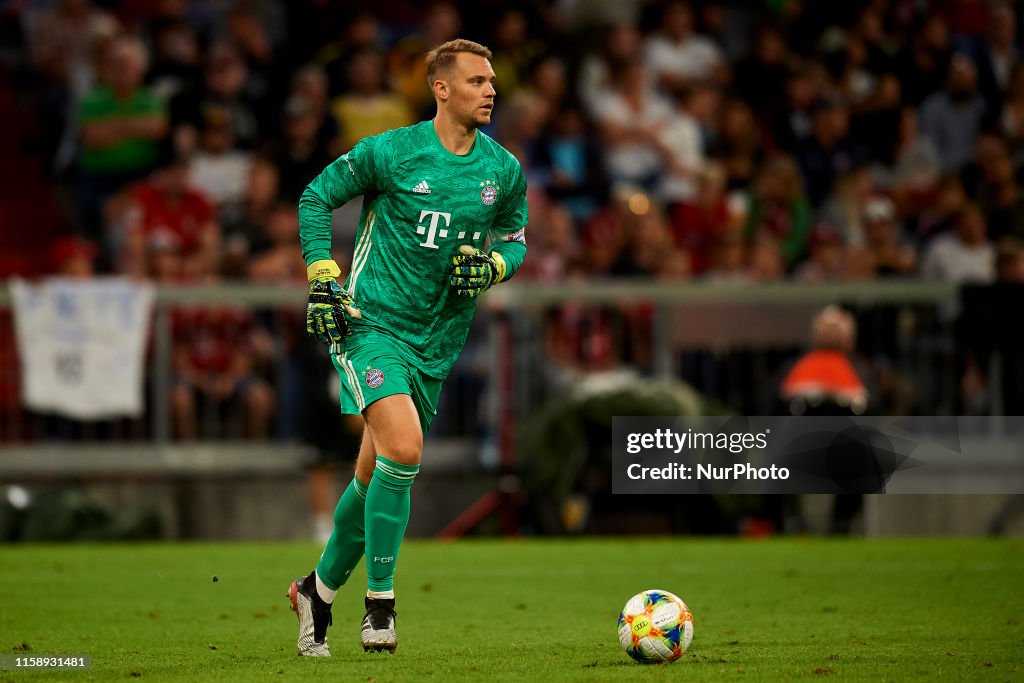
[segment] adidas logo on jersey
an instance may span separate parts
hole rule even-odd
[[[426,181],[422,181],[411,190],[415,193],[425,194],[429,194],[432,192],[428,186]]]

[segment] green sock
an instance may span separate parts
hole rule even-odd
[[[408,523],[410,511],[410,489],[419,470],[419,465],[404,465],[378,455],[376,459],[376,467],[367,492],[365,514],[366,541],[365,545],[368,580],[368,589],[372,591],[393,591],[393,578],[400,545]]]
[[[334,515],[334,529],[322,554],[316,569],[317,574],[326,586],[332,590],[336,590],[347,581],[352,571],[363,555],[365,543],[364,521],[367,487],[354,477],[343,493],[336,507]]]

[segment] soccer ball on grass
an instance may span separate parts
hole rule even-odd
[[[687,606],[680,598],[669,592],[661,590],[647,590],[632,597],[621,611],[618,621],[618,634],[620,642],[627,653],[635,660],[641,663],[660,663],[674,661],[683,655],[689,646],[693,635],[693,619]]]

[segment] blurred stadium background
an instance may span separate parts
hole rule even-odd
[[[304,336],[305,271],[297,243],[296,199],[310,179],[361,137],[433,116],[421,58],[430,47],[458,35],[492,48],[499,103],[490,133],[519,158],[530,183],[529,256],[515,280],[486,294],[461,361],[447,382],[415,495],[411,535],[700,533],[1019,534],[1024,528],[1019,496],[685,497],[627,502],[610,496],[608,410],[774,415],[816,407],[787,383],[798,357],[824,350],[806,372],[831,408],[865,415],[979,415],[979,436],[1004,449],[1021,443],[1009,419],[1024,408],[1024,296],[1024,72],[1020,2],[980,0],[506,1],[349,3],[326,0],[7,0],[0,10],[0,276],[37,279],[63,275],[82,293],[111,276],[129,277],[128,292],[154,292],[152,314],[143,320],[144,399],[136,412],[82,420],[83,407],[26,405],[25,364],[54,362],[53,387],[102,397],[109,387],[80,366],[87,353],[46,356],[43,337],[17,333],[14,286],[0,292],[0,541],[130,538],[199,539],[309,539],[319,534],[349,473],[359,431],[336,414],[337,381],[324,350]],[[343,266],[350,260],[358,205],[335,213],[335,257]],[[855,370],[841,384],[829,383],[836,367]]]

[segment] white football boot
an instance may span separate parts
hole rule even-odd
[[[288,595],[291,602],[291,609],[296,613],[299,623],[299,633],[297,641],[298,656],[329,657],[330,651],[326,641],[327,628],[332,622],[330,604],[326,603],[316,594],[315,575],[311,574],[306,577],[301,577],[291,584]]]

